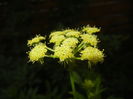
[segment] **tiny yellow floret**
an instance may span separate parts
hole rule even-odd
[[[93,46],[97,46],[98,40],[96,35],[84,34],[82,35],[81,36],[81,37],[84,43],[88,43]]]
[[[42,58],[44,58],[47,51],[46,46],[47,45],[41,43],[37,45],[33,48],[31,50],[29,53],[29,58],[31,62],[33,62],[37,61]]]
[[[55,47],[55,51],[54,56],[58,57],[60,60],[60,61],[64,61],[65,59],[72,58],[74,56],[72,52],[73,50],[68,46],[67,46],[61,45],[63,46],[59,46]]]
[[[78,39],[76,38],[71,37],[66,39],[62,42],[62,45],[68,46],[74,48],[75,48],[76,44],[78,44]]]
[[[88,33],[88,34],[92,34],[97,32],[101,32],[99,31],[101,30],[95,27],[85,26],[87,27],[83,27],[82,31]]]
[[[84,60],[88,60],[93,63],[95,64],[99,62],[103,62],[104,58],[104,56],[103,52],[96,48],[90,47],[85,48],[82,52],[81,50],[81,59]]]
[[[35,43],[39,43],[41,40],[45,40],[45,37],[38,35],[37,36],[32,39],[33,40],[28,40],[28,44],[26,45],[31,46]]]

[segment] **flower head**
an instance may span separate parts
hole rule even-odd
[[[66,38],[62,35],[54,35],[56,36],[52,36],[50,40],[50,43],[56,43],[54,44],[58,45]]]
[[[37,36],[32,39],[33,40],[28,40],[28,44],[26,45],[31,46],[35,43],[39,43],[41,40],[45,40],[45,37],[38,35]]]
[[[63,46],[59,46],[55,47],[54,57],[55,56],[57,57],[61,60],[59,61],[64,61],[65,59],[72,58],[74,56],[72,52],[73,51],[69,46],[61,45]]]
[[[37,61],[42,58],[46,56],[45,55],[47,51],[46,46],[45,44],[40,43],[33,48],[31,50],[28,54],[29,54],[29,58],[31,62],[33,62]]]
[[[102,62],[104,59],[103,60],[104,56],[103,52],[96,48],[90,47],[85,48],[82,52],[81,50],[81,59],[84,60],[88,60],[93,63],[96,64],[98,62]]]
[[[81,33],[80,32],[75,30],[69,29],[70,30],[66,30],[64,31],[66,36],[69,37],[73,36],[74,37],[79,37]]]
[[[83,27],[82,31],[88,33],[88,34],[92,34],[100,31],[101,30],[95,27],[85,26],[87,27]]]
[[[81,37],[84,43],[88,43],[93,46],[96,46],[98,42],[97,36],[96,35],[84,34],[82,35],[81,36]]]
[[[54,31],[56,32],[52,32],[50,35],[50,38],[54,36],[64,35],[63,34],[65,33],[62,31]]]
[[[78,39],[77,38],[69,37],[71,38],[67,38],[61,43],[66,46],[73,47],[74,48],[78,42]]]

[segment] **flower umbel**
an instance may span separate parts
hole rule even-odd
[[[64,61],[65,59],[72,58],[74,56],[72,52],[73,51],[69,46],[61,45],[63,46],[59,46],[55,47],[55,51],[54,56],[58,57],[60,60],[60,61]]]
[[[84,43],[88,43],[93,46],[97,46],[98,40],[96,35],[84,34],[82,35],[81,36],[81,37]]]
[[[77,37],[78,38],[79,37],[81,33],[80,32],[75,30],[69,29],[70,30],[66,30],[64,31],[66,36],[69,37]]]
[[[95,27],[85,26],[87,27],[83,27],[81,30],[69,29],[64,30],[60,31],[55,31],[50,33],[49,39],[50,39],[48,43],[53,43],[52,49],[44,44],[45,43],[40,41],[45,40],[45,37],[38,35],[34,38],[32,40],[28,40],[28,44],[26,44],[30,47],[33,47],[29,53],[28,52],[29,56],[31,62],[39,61],[39,60],[44,58],[45,56],[48,57],[55,58],[59,58],[59,59],[61,62],[66,61],[64,62],[71,60],[77,59],[78,60],[87,60],[91,62],[91,63],[95,63],[102,62],[104,57],[103,51],[100,51],[97,47],[98,42],[99,44],[99,40],[96,35],[92,34],[100,31],[101,30]],[[46,54],[48,55],[45,55],[47,51],[47,49],[49,53]]]
[[[104,56],[103,52],[96,48],[92,47],[88,47],[86,48],[82,51],[81,52],[81,59],[84,60],[88,60],[93,63],[95,64],[99,62],[103,62],[104,58]]]
[[[58,45],[66,38],[62,35],[54,35],[56,36],[52,36],[50,40],[50,43],[55,43],[55,45]]]
[[[41,40],[45,40],[45,37],[38,35],[37,36],[32,39],[33,40],[28,40],[28,41],[27,45],[30,46],[31,46],[35,43],[39,43]]]
[[[44,58],[47,51],[46,46],[45,44],[40,43],[33,48],[31,50],[28,54],[29,54],[29,58],[31,62],[33,62],[37,61],[42,58]]]
[[[54,36],[64,35],[64,32],[62,31],[54,31],[56,32],[52,32],[50,35],[50,38]]]
[[[74,48],[78,42],[78,39],[76,38],[71,37],[66,39],[62,42],[63,45],[68,46],[72,48]]]
[[[83,27],[82,31],[88,33],[88,34],[92,34],[97,32],[101,32],[99,31],[101,30],[95,27],[85,26],[87,27]]]

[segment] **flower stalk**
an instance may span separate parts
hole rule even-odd
[[[78,99],[76,97],[76,91],[75,87],[74,80],[72,73],[72,71],[70,71],[70,80],[71,84],[72,92],[74,99]]]

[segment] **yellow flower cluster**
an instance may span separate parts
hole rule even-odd
[[[50,37],[62,35],[65,33],[62,31],[54,31],[56,32],[52,32],[50,35]]]
[[[93,63],[96,64],[98,62],[103,62],[104,58],[104,56],[103,52],[96,48],[92,47],[88,47],[86,48],[82,51],[80,52],[81,54],[81,59],[84,60],[88,60]]]
[[[102,62],[104,60],[104,56],[103,51],[100,51],[97,47],[97,45],[99,41],[96,35],[92,34],[101,30],[95,27],[85,26],[87,27],[83,27],[80,31],[72,29],[67,29],[65,30],[52,32],[49,37],[50,38],[49,42],[54,44],[53,49],[50,48],[45,45],[47,44],[41,43],[40,42],[41,40],[45,40],[45,37],[38,35],[34,38],[32,40],[28,40],[28,46],[30,46],[34,45],[34,46],[29,53],[29,55],[30,61],[34,62],[39,60],[40,59],[44,58],[47,51],[47,50],[52,51],[52,54],[47,55],[47,57],[58,58],[61,62],[66,60],[69,59],[74,59],[87,60],[93,63]]]
[[[77,38],[69,37],[71,38],[66,38],[62,43],[63,45],[75,48],[76,44],[78,44],[78,39]]]
[[[28,40],[28,44],[26,45],[31,46],[32,46],[32,45],[41,41],[41,40],[45,40],[45,37],[38,35],[36,37],[31,40]]]
[[[82,35],[81,36],[81,37],[84,43],[88,43],[93,46],[95,46],[93,47],[97,46],[98,40],[96,35],[84,34]]]
[[[65,38],[64,35],[55,35],[51,37],[50,42],[51,43],[55,43],[55,45],[59,45]]]
[[[74,56],[72,52],[73,51],[69,46],[61,45],[63,46],[59,46],[55,47],[54,57],[55,56],[57,57],[61,60],[59,61],[63,61],[68,58],[72,58]]]
[[[69,37],[74,36],[72,37],[77,37],[78,38],[79,37],[81,33],[79,31],[68,29],[70,30],[66,30],[64,31],[66,36]]]
[[[29,54],[29,58],[31,62],[33,62],[37,61],[42,58],[44,58],[47,51],[46,46],[45,44],[40,43],[33,48],[31,50],[28,54]]]
[[[83,27],[82,31],[88,33],[88,34],[92,34],[97,32],[101,32],[99,31],[101,30],[95,27],[85,26],[87,27]]]
[[[55,44],[54,47],[54,56],[59,58],[61,62],[62,61],[65,61],[66,59],[74,57],[73,50],[75,48],[79,41],[78,40],[79,35],[80,37],[80,32],[76,30],[70,29],[68,29],[66,30],[54,32],[53,31],[50,35],[50,43],[54,43]]]

